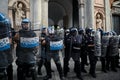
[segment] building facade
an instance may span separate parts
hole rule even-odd
[[[12,23],[12,27],[13,27],[17,30],[21,28],[20,26],[22,18],[30,18],[32,26],[33,29],[37,29],[43,27],[41,26],[45,26],[47,27],[53,25],[58,25],[61,27],[66,28],[64,29],[71,27],[84,27],[82,28],[91,27],[95,29],[100,28],[101,28],[105,31],[108,31],[115,30],[119,35],[120,31],[120,0],[0,0],[1,1],[0,6],[0,12],[2,12],[6,14],[10,19]]]

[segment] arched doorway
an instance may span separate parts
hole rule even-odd
[[[78,4],[78,0],[49,0],[48,7],[48,16],[49,20],[53,20],[52,21],[52,23],[50,23],[51,21],[48,21],[48,23],[49,27],[53,22],[54,24],[55,25],[59,25],[61,27],[66,28],[64,29],[71,27],[78,27],[79,25],[79,17]]]

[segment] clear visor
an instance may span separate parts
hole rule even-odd
[[[22,23],[22,28],[26,30],[30,29],[30,23]]]

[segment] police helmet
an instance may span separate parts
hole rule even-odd
[[[111,31],[111,32],[113,36],[117,35],[118,34],[114,31]]]
[[[41,29],[42,31],[46,30],[46,27],[44,25]]]
[[[71,28],[70,31],[70,33],[76,33],[78,31],[77,28]]]
[[[110,30],[108,33],[107,31],[107,36],[112,36],[112,32]]]
[[[48,34],[54,34],[55,33],[55,29],[54,26],[49,26],[48,29]]]
[[[30,23],[30,20],[26,18],[22,20],[22,24],[26,23]]]
[[[84,33],[84,29],[83,28],[79,28],[78,31],[79,34],[83,34]]]
[[[31,23],[29,19],[25,18],[26,19],[23,19],[21,23],[22,27],[24,30],[28,30],[30,28],[31,30]],[[28,26],[26,27],[24,27],[24,23],[25,25],[27,22]]]
[[[0,13],[0,27],[11,27],[11,23],[9,19],[5,17],[6,16],[2,13]]]
[[[0,22],[4,21],[6,19],[4,14],[2,13],[0,13]]]
[[[86,28],[85,32],[86,30],[86,34],[92,33],[93,29],[91,28]]]
[[[0,13],[0,24],[1,28],[3,26],[5,26],[6,20],[6,18],[4,14],[2,13]]]
[[[103,36],[107,36],[109,34],[107,32],[103,32],[102,35]]]
[[[65,33],[70,33],[70,31],[71,30],[67,29],[66,28]]]

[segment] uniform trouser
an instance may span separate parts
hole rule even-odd
[[[77,76],[81,76],[81,66],[79,58],[80,58],[80,55],[77,55],[81,53],[74,53],[73,51],[74,56],[73,54],[72,56],[74,63],[75,61],[74,70]],[[70,56],[68,56],[66,55],[64,59],[64,75],[66,76],[69,70],[69,66],[68,68],[69,64]]]
[[[69,49],[65,48],[65,54],[63,67],[64,71],[64,75],[68,74],[66,73],[69,72],[69,68],[68,65],[69,67],[69,62],[71,54],[70,55]]]
[[[115,63],[116,67],[119,67],[119,54],[115,56]]]
[[[88,54],[90,62],[90,68],[89,73],[91,74],[95,74],[96,66],[97,61],[97,57],[94,55],[94,51],[89,51]]]
[[[7,72],[8,80],[13,80],[13,66],[14,65],[10,64],[7,69]]]
[[[87,61],[87,52],[83,50],[81,52],[81,69],[83,70],[85,66],[88,62]]]
[[[105,69],[106,71],[106,57],[102,57],[100,58],[101,62],[103,72]]]
[[[107,59],[106,67],[108,71],[110,68],[110,66],[112,70],[115,70],[116,66],[115,60],[115,56],[108,56]]]
[[[67,72],[69,72],[69,66],[68,68],[69,64],[70,57],[66,56],[65,55],[64,62],[64,66],[63,64],[64,71],[64,75],[67,75]]]
[[[45,47],[42,47],[41,50],[41,58],[39,62],[38,63],[38,71],[41,71],[42,66],[44,65],[47,59],[46,58]],[[46,66],[45,67],[46,69]]]
[[[50,55],[48,57],[46,62],[45,63],[47,74],[48,76],[52,76],[51,73],[51,59],[52,57],[56,65],[57,69],[59,73],[59,76],[62,77],[63,77],[63,71],[60,60],[59,53],[50,53]]]
[[[18,64],[16,65],[18,65],[17,70],[17,80],[25,80],[26,76],[29,76],[29,72],[30,68],[35,66],[35,63],[30,64],[24,63],[20,64],[22,63]],[[33,71],[33,70],[32,69],[32,71]],[[34,71],[35,71],[35,70],[34,69]]]
[[[41,71],[42,66],[44,65],[47,59],[43,58],[42,57],[38,64],[38,71]],[[46,69],[46,66],[45,67]]]
[[[75,68],[74,69],[76,73],[76,75],[80,77],[81,75],[81,66],[80,61],[75,61]]]

